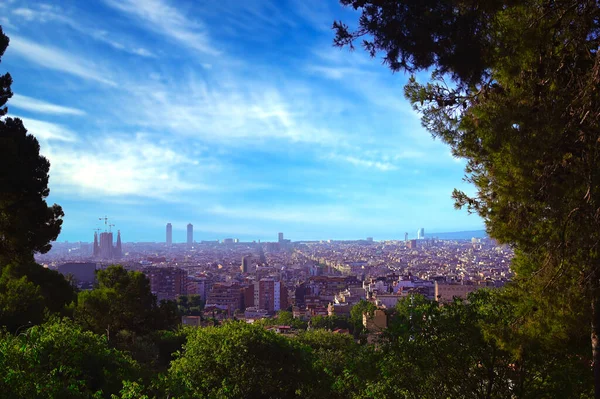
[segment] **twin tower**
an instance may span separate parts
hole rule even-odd
[[[166,228],[166,242],[167,246],[171,246],[172,244],[172,225],[171,223],[167,223]],[[193,243],[193,226],[190,222],[187,226],[187,245],[192,247]]]

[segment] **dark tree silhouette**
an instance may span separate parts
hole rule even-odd
[[[12,93],[10,88],[12,83],[12,79],[9,73],[0,76],[0,117],[5,115],[7,111],[5,105],[8,100],[12,97]],[[9,38],[4,34],[1,25],[0,28],[0,60],[9,44]]]
[[[494,49],[491,45],[490,30],[494,29],[493,19],[497,12],[509,2],[496,0],[482,1],[455,0],[451,1],[427,0],[372,0],[339,0],[342,5],[351,7],[362,12],[358,29],[351,31],[347,25],[340,21],[334,22],[333,27],[336,32],[334,44],[341,47],[348,46],[353,49],[356,39],[362,39],[362,46],[373,56],[380,52],[384,54],[383,62],[396,72],[402,70],[413,72],[433,67],[437,68],[440,72],[451,74],[457,81],[469,84],[477,82],[485,75],[494,55]]]
[[[21,120],[17,118],[7,118],[0,121],[0,265],[15,261],[20,262],[31,261],[35,252],[45,253],[51,249],[50,242],[56,239],[60,231],[64,213],[59,205],[48,206],[45,200],[49,194],[48,182],[50,162],[40,154],[40,147],[36,138],[28,133]],[[10,87],[12,80],[8,73],[0,77],[0,107],[4,106],[12,94]],[[4,53],[9,41],[0,28],[0,56]],[[0,116],[6,114],[6,106],[0,110]]]

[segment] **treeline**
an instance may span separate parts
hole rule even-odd
[[[179,326],[173,303],[156,304],[145,276],[116,266],[98,272],[99,286],[92,291],[79,293],[76,301],[37,326],[23,325],[10,332],[5,330],[0,337],[0,396],[10,398],[392,398],[582,398],[593,397],[592,375],[589,371],[591,359],[583,323],[576,329],[553,316],[540,316],[537,323],[525,322],[519,314],[523,309],[517,293],[512,287],[502,290],[481,290],[471,294],[468,301],[457,300],[442,307],[417,295],[405,298],[389,311],[389,327],[380,333],[359,330],[357,340],[352,334],[334,333],[324,323],[307,331],[299,329],[290,334],[277,334],[260,323],[251,325],[241,321],[230,321],[214,327],[196,328]],[[290,321],[285,311],[273,323]]]

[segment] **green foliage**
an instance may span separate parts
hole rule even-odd
[[[353,330],[354,326],[347,317],[335,316],[316,316],[311,318],[311,329],[326,329],[330,330],[341,329],[348,329],[351,331]],[[362,318],[361,321],[362,324]]]
[[[366,332],[365,328],[363,324],[363,314],[367,314],[372,316],[374,311],[376,310],[376,306],[371,302],[366,301],[361,299],[358,303],[353,306],[350,312],[350,320],[352,328],[353,333],[355,337],[359,337]]]
[[[179,398],[213,397],[224,398],[276,398],[309,397],[315,376],[311,364],[310,350],[300,343],[266,330],[262,327],[239,322],[229,322],[220,327],[197,328],[189,333],[187,342],[179,357],[173,361],[169,370],[167,391],[172,395]]]
[[[156,378],[157,374],[166,372],[169,367],[175,353],[181,349],[186,340],[186,334],[184,330],[172,331],[157,331],[144,335],[138,336],[126,330],[121,330],[116,335],[111,343],[116,348],[130,355],[140,365],[142,378],[145,382],[149,382]]]
[[[396,314],[392,317],[387,335],[386,355],[380,366],[386,378],[382,379],[381,390],[391,396],[395,395],[425,398],[447,397],[458,398],[482,397],[489,398],[502,398],[511,397],[512,393],[510,381],[515,378],[509,366],[511,359],[508,353],[501,351],[493,341],[485,339],[479,325],[481,315],[471,306],[459,300],[441,307],[436,303],[417,296],[399,302],[396,307]],[[388,378],[393,375],[401,375],[397,379]]]
[[[277,320],[277,324],[282,325],[287,325],[291,326],[294,322],[293,313],[289,311],[284,311],[282,310],[278,312],[276,322]]]
[[[440,397],[463,398],[534,398],[591,397],[591,375],[587,372],[590,360],[580,355],[584,346],[546,346],[545,340],[537,334],[529,335],[521,324],[515,303],[514,292],[479,290],[469,295],[468,301],[456,300],[449,304],[442,306],[418,296],[400,301],[397,305],[382,345],[383,358],[379,361],[380,379],[370,386],[377,397],[436,398]]]
[[[30,262],[20,264],[13,269],[18,277],[25,276],[34,284],[38,286],[43,297],[45,306],[50,313],[57,313],[62,314],[67,306],[76,300],[77,295],[72,285],[65,279],[63,275],[56,271],[43,267],[37,263]]]
[[[202,316],[202,312],[205,304],[199,295],[182,295],[177,298],[177,307],[180,314],[186,316]]]
[[[90,332],[83,332],[81,328],[66,320],[51,322],[25,330],[17,336],[3,334],[0,339],[0,389],[2,397],[19,398],[92,398],[107,397],[122,390],[122,379],[135,379],[137,372],[136,364],[126,355],[109,347],[105,339]]]
[[[0,325],[5,326],[8,331],[14,331],[19,327],[26,324],[38,324],[44,321],[47,314],[55,314],[64,315],[67,307],[76,297],[73,289],[61,274],[31,262],[17,265],[9,265],[1,268],[0,287]]]
[[[286,310],[282,310],[278,312],[276,319],[272,319],[274,324],[291,326],[293,328],[297,330],[306,330],[307,326],[307,322],[293,317],[293,312]]]
[[[577,330],[591,324],[592,351],[597,397],[600,393],[600,201],[599,151],[600,131],[600,6],[596,0],[516,1],[469,2],[454,0],[444,3],[429,1],[385,1],[341,0],[342,4],[351,5],[363,12],[355,33],[338,22],[335,44],[348,46],[356,37],[367,36],[365,47],[373,56],[380,51],[386,54],[384,61],[394,70],[415,71],[429,67],[433,72],[429,82],[422,84],[414,76],[405,88],[405,95],[423,116],[422,123],[434,135],[451,146],[453,155],[466,159],[466,180],[477,188],[475,197],[455,190],[456,206],[479,214],[485,221],[488,233],[501,242],[513,245],[517,250],[513,268],[517,275],[521,303],[514,310],[520,316],[522,346],[539,339],[557,342],[575,342],[567,336],[581,337]],[[586,303],[589,310],[585,316],[579,309]]]
[[[127,331],[135,336],[147,334],[156,330],[169,329],[178,325],[179,321],[175,304],[165,302],[158,305],[155,296],[151,293],[149,281],[143,273],[125,270],[122,266],[111,266],[106,269],[97,272],[98,287],[90,291],[83,291],[79,293],[77,305],[74,312],[75,319],[84,327],[98,334],[106,334],[110,339],[120,331]]]
[[[384,53],[383,62],[394,71],[405,70],[411,72],[427,69],[434,66],[444,73],[452,74],[456,79],[470,83],[482,78],[494,57],[494,49],[490,44],[490,35],[494,28],[493,17],[508,2],[496,0],[475,3],[463,0],[453,0],[441,2],[437,0],[413,0],[391,1],[367,0],[339,0],[342,5],[362,10],[358,29],[350,31],[347,25],[341,22],[334,22],[333,27],[336,32],[334,44],[338,46],[349,46],[353,49],[353,41],[363,38],[362,45],[373,57],[380,52]]]
[[[334,398],[363,398],[368,396],[366,387],[378,380],[379,371],[373,366],[382,355],[373,346],[357,344],[351,335],[334,333],[320,329],[303,332],[294,338],[312,349],[313,367],[318,371],[318,378],[315,382],[315,386],[323,393],[323,397]]]
[[[144,393],[146,388],[138,382],[124,381],[123,385],[123,389],[119,393],[120,395],[111,394],[111,399],[150,399],[150,397]]]
[[[2,271],[0,278],[0,325],[4,326],[9,332],[16,332],[20,327],[41,323],[44,318],[44,300],[40,288],[28,280],[27,276],[17,277],[15,274],[12,266],[7,266]]]
[[[49,242],[55,240],[60,232],[63,214],[61,207],[55,204],[49,208],[45,200],[49,194],[48,183],[48,175],[50,164],[47,159],[40,155],[40,147],[36,138],[28,133],[20,119],[6,118],[0,121],[0,237],[0,265],[7,264],[13,261],[23,262],[32,261],[34,252],[44,253],[50,250],[51,246]],[[3,92],[0,87],[0,99]]]
[[[48,175],[50,164],[47,159],[40,155],[40,147],[36,138],[28,133],[20,119],[3,118],[0,122],[0,323],[12,331],[26,323],[38,323],[42,321],[46,310],[51,313],[60,312],[74,299],[73,289],[69,285],[58,273],[43,268],[32,261],[34,252],[46,253],[51,247],[50,242],[56,239],[60,231],[63,213],[59,205],[48,206],[45,200],[49,194]],[[5,105],[12,96],[11,87],[12,77],[7,73],[0,77],[0,118],[8,112]],[[10,41],[0,27],[0,59],[3,55]]]
[[[305,321],[293,317],[293,312],[286,310],[280,310],[275,318],[265,318],[254,321],[254,324],[260,326],[264,327],[277,326],[283,325],[284,326],[289,326],[296,330],[306,330],[308,323]]]
[[[77,304],[73,309],[74,319],[84,328],[107,338],[110,345],[131,355],[141,366],[145,379],[149,381],[157,373],[167,369],[173,353],[181,348],[184,338],[181,334],[172,332],[181,323],[176,303],[172,301],[162,301],[158,305],[155,296],[151,293],[148,279],[140,272],[127,271],[121,266],[111,266],[97,272],[97,287],[90,291],[83,291],[79,293]]]
[[[192,398],[199,397],[236,398],[240,397],[373,398],[537,398],[590,397],[589,356],[585,356],[585,340],[566,336],[562,326],[522,323],[522,303],[516,287],[505,290],[480,290],[470,295],[468,301],[457,300],[444,306],[416,295],[399,302],[391,315],[389,328],[377,344],[359,344],[350,334],[339,334],[321,329],[302,331],[297,335],[279,335],[259,325],[250,325],[243,322],[228,322],[219,327],[191,328],[175,331],[159,331],[139,336],[127,330],[119,330],[109,341],[68,321],[54,322],[28,329],[23,325],[17,337],[4,334],[0,340],[0,372],[5,376],[0,385],[12,397],[109,397],[113,398],[160,397]],[[141,368],[123,352],[110,347],[116,344],[123,347],[142,363]],[[545,325],[553,335],[552,339],[541,338],[537,329]],[[358,308],[369,312],[368,302]]]

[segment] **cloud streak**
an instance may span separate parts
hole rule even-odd
[[[216,56],[222,53],[214,47],[207,31],[203,24],[197,21],[190,20],[176,8],[165,1],[161,0],[104,0],[106,4],[131,16],[148,29],[158,34],[164,35],[172,40],[181,44],[191,49],[206,55]]]
[[[396,165],[390,162],[382,160],[374,160],[362,158],[356,156],[333,153],[329,155],[329,159],[346,162],[354,166],[370,168],[385,172],[390,171],[397,170],[398,168]]]
[[[311,104],[310,93],[292,89],[284,91],[268,83],[243,79],[213,76],[210,82],[191,76],[185,81],[163,83],[159,82],[131,83],[131,98],[126,97],[115,100],[122,102],[116,117],[127,115],[129,121],[134,120],[137,125],[145,129],[155,129],[166,130],[178,135],[207,142],[236,146],[247,145],[255,145],[278,141],[329,145],[340,142],[338,135],[330,129],[320,128],[309,122],[309,116],[315,117],[317,113],[328,117],[327,110],[318,110]]]
[[[14,53],[43,68],[54,70],[76,76],[83,79],[97,82],[111,86],[116,86],[116,83],[105,76],[105,73],[101,72],[96,65],[91,62],[84,60],[56,48],[47,46],[43,46],[39,44],[19,36],[11,34],[10,39],[10,46],[7,52]]]
[[[69,129],[59,124],[39,120],[35,119],[11,115],[11,117],[18,118],[22,120],[25,127],[31,135],[32,134],[41,141],[75,142],[79,139],[76,134]]]
[[[104,43],[117,50],[144,57],[156,57],[153,53],[142,47],[130,44],[125,44],[122,40],[115,38],[115,33],[111,34],[108,32],[83,23],[67,15],[59,6],[46,4],[39,4],[36,8],[30,7],[20,7],[12,11],[12,14],[23,19],[28,22],[47,23],[53,22],[67,26],[77,32],[90,37],[100,42]]]
[[[14,94],[10,101],[9,106],[37,113],[60,115],[69,115],[82,116],[87,114],[79,109],[52,104],[47,102],[18,94]]]
[[[213,161],[203,160],[192,160],[178,148],[173,148],[165,144],[159,145],[146,136],[137,134],[134,138],[113,136],[99,136],[75,146],[64,146],[46,145],[44,150],[52,164],[52,184],[59,190],[75,193],[83,197],[108,196],[132,196],[167,200],[176,193],[211,190],[211,187],[200,182],[211,169],[217,167]],[[195,172],[194,180],[180,172],[183,165]]]

